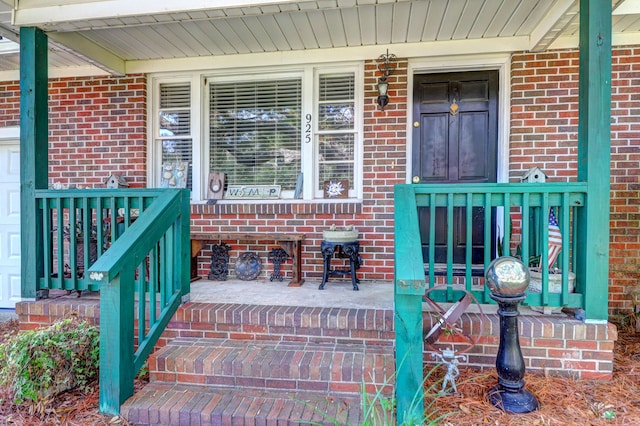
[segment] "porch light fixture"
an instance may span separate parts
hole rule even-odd
[[[387,78],[395,72],[397,65],[397,57],[393,54],[389,54],[388,49],[386,53],[379,56],[378,61],[378,69],[381,75],[378,82],[378,93],[377,102],[381,109],[381,111],[384,111],[384,107],[389,103],[388,90],[389,82],[388,84]]]

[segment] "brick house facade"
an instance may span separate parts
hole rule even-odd
[[[363,197],[361,202],[351,200],[340,203],[293,202],[280,204],[192,204],[192,229],[202,231],[221,230],[231,232],[292,232],[308,234],[303,249],[303,277],[318,279],[322,273],[322,261],[319,248],[323,230],[332,224],[338,226],[353,225],[360,230],[362,266],[359,275],[362,280],[393,281],[393,185],[407,181],[407,128],[409,109],[407,103],[408,61],[400,61],[397,71],[390,78],[390,103],[383,113],[376,105],[377,68],[373,61],[367,61],[364,68]],[[50,181],[87,187],[103,187],[104,182],[112,173],[125,175],[132,187],[145,187],[147,179],[147,77],[143,75],[128,75],[124,77],[89,77],[52,79],[49,85]],[[575,180],[577,167],[578,77],[578,50],[559,50],[540,53],[513,54],[511,61],[511,108],[509,120],[509,176],[514,181],[522,171],[534,166],[542,168],[551,181]],[[625,47],[613,50],[611,161],[611,193],[610,312],[629,311],[635,304],[628,290],[639,283],[640,272],[640,110],[634,107],[640,92],[640,48]],[[0,127],[19,125],[19,84],[13,81],[0,83]],[[206,274],[208,253],[204,251],[199,263],[199,274]],[[271,246],[250,245],[250,249],[266,252]],[[234,250],[242,251],[246,248],[235,245]]]

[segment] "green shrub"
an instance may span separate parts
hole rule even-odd
[[[78,387],[88,390],[89,384],[97,377],[99,362],[99,334],[97,328],[75,318],[68,318],[54,323],[46,328],[18,333],[0,346],[0,384],[9,387],[16,403],[30,402],[38,403],[66,390]]]

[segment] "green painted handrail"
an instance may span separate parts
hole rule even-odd
[[[190,276],[190,203],[188,190],[166,190],[155,199],[97,261],[88,270],[89,279],[100,288],[101,335],[100,340],[100,412],[117,415],[121,404],[132,395],[135,374],[140,370],[164,329],[189,290]],[[138,321],[137,336],[135,328],[136,312]],[[134,352],[134,340],[139,344]],[[137,299],[137,312],[134,306]]]

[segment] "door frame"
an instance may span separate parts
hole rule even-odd
[[[510,80],[510,74],[511,54],[492,54],[490,55],[464,56],[457,56],[433,58],[422,58],[410,59],[408,64],[407,89],[407,133],[406,183],[411,183],[412,170],[410,170],[412,156],[413,134],[413,96],[414,74],[492,70],[498,70],[498,96],[497,163],[497,175],[496,179],[498,183],[508,182],[509,176],[509,129],[510,123],[509,118],[511,89]]]
[[[419,74],[492,70],[498,70],[498,108],[497,117],[498,121],[497,136],[496,182],[501,183],[509,182],[509,136],[510,122],[509,118],[511,90],[510,78],[511,74],[511,54],[481,54],[460,56],[412,58],[408,60],[407,83],[407,115],[406,132],[407,136],[406,157],[407,170],[405,180],[409,184],[414,173],[411,169],[413,149],[413,100],[414,74]],[[496,214],[496,224],[504,223],[504,208],[498,208]],[[502,232],[500,226],[496,230],[496,237],[502,237]]]

